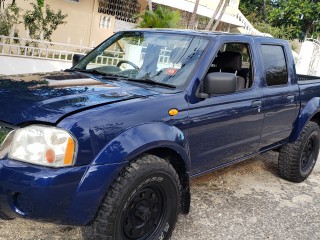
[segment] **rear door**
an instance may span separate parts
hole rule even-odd
[[[298,99],[299,90],[296,81],[294,71],[294,64],[291,53],[285,52],[289,50],[288,46],[281,41],[277,43],[270,43],[266,40],[261,42],[260,51],[263,69],[263,73],[264,83],[262,87],[263,94],[264,96],[262,100],[262,112],[265,114],[264,121],[259,148],[262,148],[279,142],[289,137],[299,110]]]

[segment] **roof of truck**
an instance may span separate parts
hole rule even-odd
[[[234,33],[218,32],[214,32],[205,30],[201,30],[181,29],[170,29],[162,28],[164,29],[148,28],[137,28],[139,29],[127,30],[128,31],[135,31],[154,32],[171,33],[186,34],[204,36],[212,36],[223,35],[242,36],[248,36],[258,38],[274,38],[271,36],[266,36],[254,35],[238,33]]]

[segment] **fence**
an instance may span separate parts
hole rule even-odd
[[[25,57],[39,59],[44,59],[62,61],[66,62],[70,61],[71,63],[74,54],[85,54],[92,50],[92,48],[81,46],[72,45],[45,41],[14,37],[0,36],[0,54],[4,56],[12,56]]]

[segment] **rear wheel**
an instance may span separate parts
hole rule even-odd
[[[298,140],[292,143],[286,145],[280,149],[278,166],[280,174],[284,179],[295,182],[301,182],[305,180],[311,173],[314,167],[318,157],[319,152],[320,142],[319,127],[317,123],[313,122],[308,122],[304,128]]]
[[[167,161],[152,155],[144,155],[127,166],[113,184],[106,195],[95,219],[89,226],[83,227],[83,235],[85,239],[141,240],[166,239],[170,237],[176,222],[179,211],[180,197],[180,184],[178,176],[174,169]]]

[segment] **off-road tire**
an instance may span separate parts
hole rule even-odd
[[[135,160],[127,165],[113,183],[106,194],[98,211],[96,217],[92,223],[82,228],[82,234],[84,239],[131,240],[135,239],[144,240],[148,240],[169,239],[175,226],[180,209],[180,202],[181,187],[177,173],[169,162],[156,156],[145,154]]]
[[[299,183],[305,180],[311,173],[314,167],[318,157],[319,150],[320,144],[320,140],[319,127],[317,123],[311,121],[307,123],[302,131],[298,140],[292,143],[287,144],[280,149],[278,161],[278,165],[280,176],[285,179],[290,181]]]

